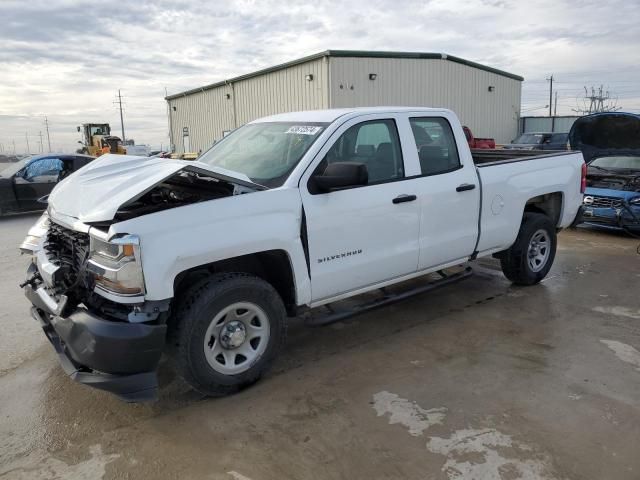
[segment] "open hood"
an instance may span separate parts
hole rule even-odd
[[[569,142],[572,149],[581,151],[586,162],[588,163],[595,158],[599,157],[617,155],[640,155],[640,115],[626,113],[599,113],[578,118],[574,123],[569,134]]]
[[[57,213],[64,216],[75,218],[84,223],[106,222],[113,219],[121,206],[143,195],[155,186],[182,170],[202,172],[211,177],[256,190],[265,188],[254,183],[244,175],[228,171],[199,162],[193,162],[170,159],[108,154],[100,157],[59,183],[48,198],[54,219]]]

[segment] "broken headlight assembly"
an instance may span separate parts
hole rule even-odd
[[[20,253],[34,255],[40,248],[42,238],[45,236],[50,223],[50,219],[46,211],[29,230],[25,238],[19,247],[21,252]]]
[[[123,302],[126,297],[138,297],[145,294],[143,274],[141,264],[139,237],[132,235],[124,235],[113,238],[108,241],[91,233],[90,238],[90,249],[87,270],[92,274],[95,285],[95,292],[108,299]]]

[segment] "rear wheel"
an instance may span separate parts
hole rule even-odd
[[[520,285],[532,285],[540,282],[548,273],[554,261],[557,244],[556,230],[550,219],[545,215],[540,213],[526,212],[515,242],[510,249],[502,253],[500,257],[502,270],[505,276],[514,283]]]
[[[178,372],[194,389],[206,395],[217,396],[231,394],[255,382],[269,366],[285,341],[286,331],[286,312],[280,296],[271,285],[257,277],[242,273],[220,273],[204,279],[183,293],[181,302],[171,322],[170,341],[173,347],[172,353]]]

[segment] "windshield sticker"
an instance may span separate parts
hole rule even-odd
[[[314,135],[318,133],[323,127],[317,126],[291,126],[285,133],[291,134],[310,135]]]

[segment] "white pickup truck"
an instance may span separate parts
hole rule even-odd
[[[256,381],[273,360],[285,341],[287,317],[357,295],[491,255],[500,259],[505,277],[520,285],[534,285],[548,273],[556,252],[556,233],[576,219],[585,185],[585,168],[580,152],[516,157],[489,151],[472,155],[457,116],[445,109],[382,107],[285,113],[253,121],[221,140],[194,162],[104,155],[62,181],[50,195],[48,211],[31,230],[21,249],[34,255],[23,289],[33,305],[32,312],[55,347],[65,370],[77,381],[115,393],[127,401],[154,399],[158,389],[156,372],[162,352],[170,354],[180,375],[195,389],[207,395],[230,394]]]

